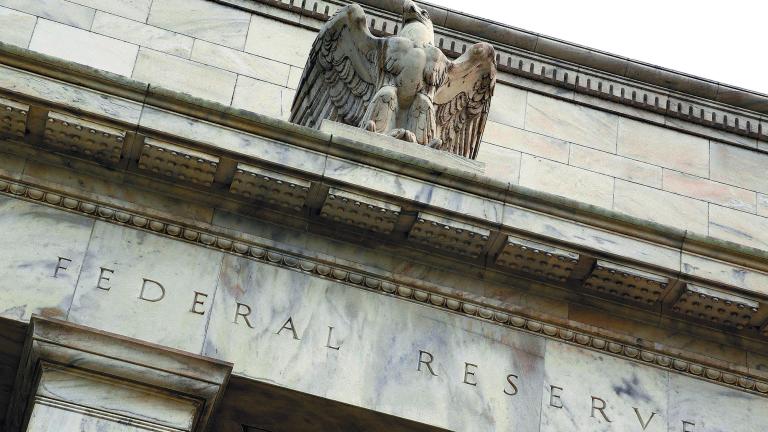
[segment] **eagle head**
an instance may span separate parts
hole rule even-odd
[[[434,32],[433,25],[428,12],[417,5],[411,0],[406,0],[403,6],[402,27],[397,36],[405,37],[417,43],[434,44]]]

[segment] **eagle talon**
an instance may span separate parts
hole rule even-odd
[[[442,139],[438,138],[433,138],[427,145],[427,147],[434,149],[441,150],[443,146],[443,142]]]
[[[417,143],[417,137],[413,132],[406,129],[401,128],[397,128],[390,131],[389,136],[405,141],[413,143]]]

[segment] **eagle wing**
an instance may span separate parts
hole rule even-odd
[[[315,128],[319,127],[321,121],[326,118],[336,121],[357,126],[362,121],[368,103],[374,95],[379,75],[379,59],[384,39],[373,36],[367,27],[365,13],[358,4],[351,4],[339,10],[323,27],[314,42],[301,79],[297,93],[293,101],[290,120],[295,123]]]
[[[443,140],[440,149],[472,159],[476,158],[490,106],[496,79],[496,65],[494,48],[488,43],[478,43],[453,62],[448,61],[445,76],[435,95],[437,137]]]

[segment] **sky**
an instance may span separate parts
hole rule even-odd
[[[616,0],[426,0],[431,3],[485,18],[520,28],[655,65],[763,93],[768,95],[768,0],[733,0],[716,2],[708,0],[646,0],[638,1]]]

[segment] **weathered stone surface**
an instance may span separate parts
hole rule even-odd
[[[126,131],[89,121],[76,117],[60,113],[49,111],[46,121],[44,136],[44,143],[56,149],[74,153],[89,159],[94,159],[105,164],[115,164],[120,160],[121,154],[125,141]]]
[[[234,107],[270,116],[276,118],[281,118],[283,114],[282,105],[283,91],[285,88],[268,82],[257,80],[244,76],[238,76],[231,105]]]
[[[95,15],[92,31],[98,33],[155,50],[185,58],[190,58],[194,41],[191,37],[152,26],[99,11]]]
[[[624,431],[639,430],[658,432],[667,432],[666,422],[668,406],[668,372],[617,359],[607,354],[584,351],[572,345],[554,341],[547,341],[547,351],[545,359],[545,386],[541,403],[541,432],[558,432],[568,430],[620,430]],[[647,427],[643,428],[638,416],[642,417]],[[593,379],[588,377],[601,377]]]
[[[153,0],[148,20],[148,24],[222,45],[237,49],[242,49],[245,42],[251,15],[247,12],[208,1],[168,0]]]
[[[141,103],[113,96],[106,95],[92,90],[77,86],[49,80],[37,75],[27,72],[0,65],[0,87],[24,95],[37,98],[42,98],[69,108],[112,118],[118,121],[134,124],[138,123],[142,107]]]
[[[675,271],[680,269],[680,251],[673,248],[658,245],[581,224],[573,224],[567,220],[521,208],[508,205],[504,209],[503,225],[515,229],[527,231],[560,242],[582,245],[600,251],[621,256],[630,257],[635,260]]]
[[[302,68],[304,67],[313,42],[316,36],[315,32],[306,29],[295,27],[258,15],[253,15],[248,32],[248,38],[245,44],[245,51],[264,57]]]
[[[3,7],[0,7],[0,42],[11,44],[24,48],[28,48],[37,19],[34,15],[27,14],[16,10]]]
[[[488,116],[488,120],[517,128],[524,128],[525,122],[526,103],[528,92],[511,86],[499,84],[495,88],[493,97]]]
[[[715,205],[710,205],[709,214],[709,231],[712,236],[723,239],[764,250],[768,249],[768,218],[730,209]]]
[[[681,269],[682,273],[731,286],[747,291],[763,295],[768,294],[768,274],[762,272],[728,263],[711,258],[684,252],[681,257]]]
[[[614,199],[614,210],[636,217],[680,229],[691,230],[700,234],[708,235],[708,203],[621,180],[616,180]]]
[[[140,22],[146,22],[151,5],[153,0],[75,0],[76,3],[126,18]]]
[[[712,142],[710,147],[711,169],[710,178],[716,181],[763,193],[768,193],[768,178],[764,175],[765,169],[768,164],[768,154],[721,143]]]
[[[616,153],[616,133],[618,125],[618,116],[549,97],[530,92],[527,99],[527,107],[525,116],[525,129],[560,139],[612,153]]]
[[[279,165],[287,166],[300,171],[314,173],[323,172],[327,155],[321,153],[269,139],[220,126],[155,108],[147,107],[142,113],[141,126],[154,130],[171,132],[187,139],[215,146],[225,150]]]
[[[504,248],[496,259],[497,264],[539,277],[561,282],[565,282],[570,276],[579,259],[579,253],[557,247],[511,236],[507,236]]]
[[[0,197],[0,231],[3,245],[0,249],[0,317],[24,321],[28,321],[33,313],[58,318],[65,318],[70,305],[93,225],[93,221],[87,218],[9,197]],[[61,196],[49,195],[46,200],[61,200]]]
[[[8,136],[17,138],[25,136],[26,124],[29,111],[29,106],[9,99],[0,98],[0,135]]]
[[[473,160],[447,152],[441,151],[417,144],[408,142],[391,137],[367,131],[363,129],[328,120],[324,120],[321,125],[320,130],[332,135],[334,140],[341,138],[372,147],[382,148],[386,151],[391,151],[411,162],[423,165],[430,164],[442,168],[451,168],[479,174],[485,173],[485,164],[481,161]]]
[[[668,191],[713,203],[738,210],[755,213],[756,209],[756,193],[752,191],[746,190],[694,176],[665,169],[663,176],[663,189]]]
[[[604,175],[540,158],[533,157],[528,155],[523,155],[521,164],[519,185],[569,198],[605,208],[611,208],[613,204],[613,195],[614,179]]]
[[[573,144],[572,143],[570,154],[569,164],[578,167],[615,177],[657,188],[661,188],[662,184],[662,168],[649,164],[608,153]]]
[[[229,106],[235,86],[237,76],[233,73],[152,50],[140,48],[132,78],[139,80],[223,104]]]
[[[648,306],[653,306],[662,298],[669,284],[669,278],[667,277],[629,267],[603,260],[597,260],[592,271],[584,282],[583,287],[590,290],[625,301],[636,302]]]
[[[213,66],[281,86],[286,85],[290,69],[289,65],[222,46],[204,41],[198,39],[195,43],[191,59],[195,61]]]
[[[294,89],[298,88],[303,71],[303,69],[295,66],[290,66],[289,77],[288,75],[287,86],[289,88]]]
[[[558,139],[489,121],[486,125],[483,140],[499,146],[563,163],[568,163],[569,153],[569,143]]]
[[[325,177],[349,184],[352,184],[381,193],[396,196],[400,198],[438,207],[472,217],[484,219],[490,223],[495,223],[501,221],[502,211],[502,206],[500,202],[465,193],[458,193],[454,190],[404,176],[360,164],[348,162],[334,157],[328,157],[325,172]]]
[[[762,414],[768,408],[766,399],[745,397],[743,393],[733,389],[725,389],[702,380],[670,373],[669,380],[669,403],[667,425],[669,431],[711,431],[735,429],[744,432],[761,432],[765,425]]]
[[[401,206],[339,189],[335,188],[330,188],[324,204],[320,212],[322,217],[334,222],[350,224],[360,228],[377,232],[388,233],[392,231],[401,211]]]
[[[759,311],[760,303],[754,299],[731,293],[716,288],[687,283],[685,289],[673,306],[674,311],[696,319],[707,321],[716,325],[723,325],[741,330],[750,325],[755,314]]]
[[[485,163],[485,175],[498,180],[515,184],[519,183],[520,171],[522,154],[518,151],[512,150],[488,143],[481,144],[476,161]]]
[[[239,163],[235,172],[233,180],[230,188],[230,192],[255,200],[285,207],[298,211],[302,209],[305,203],[311,183],[303,179],[283,174],[266,169]]]
[[[223,253],[166,238],[147,232],[97,221],[82,267],[76,292],[69,315],[70,321],[194,353],[201,351],[208,316],[189,311],[194,298],[209,304],[213,298]],[[207,305],[196,310],[207,311]],[[158,331],[162,328],[175,330],[169,331]],[[125,322],[133,322],[129,327]]]
[[[709,144],[708,140],[680,132],[625,118],[620,118],[619,125],[617,153],[629,158],[703,177],[708,177],[709,171]]]
[[[138,165],[140,169],[148,170],[164,176],[171,177],[183,181],[190,182],[205,186],[211,185],[220,160],[218,157],[162,141],[149,138],[145,138],[139,158]]]
[[[757,214],[764,217],[768,217],[768,195],[760,193],[757,193]]]
[[[259,379],[268,379],[275,384],[453,430],[491,431],[496,430],[537,430],[542,389],[543,341],[523,333],[512,333],[491,323],[472,321],[428,307],[354,289],[333,281],[318,279],[303,273],[270,267],[266,264],[227,256],[213,307],[204,354],[235,361],[235,373]],[[433,376],[424,365],[418,371],[420,350],[428,352],[434,357]],[[519,394],[510,397],[503,391],[514,392],[506,380],[508,374],[518,375]],[[462,383],[467,366],[476,379],[477,386]],[[296,332],[283,328],[289,317]],[[378,351],[378,355],[368,355],[372,347]],[[249,311],[248,322],[241,316]],[[329,326],[334,328],[329,341]],[[258,355],[259,362],[249,361]],[[240,315],[235,317],[240,302]]]
[[[138,46],[51,21],[40,19],[37,24],[29,45],[29,49],[89,66],[125,76],[131,76],[136,58]]]
[[[68,26],[72,26],[84,29],[89,29],[93,21],[95,10],[87,7],[64,0],[0,0],[0,5],[64,24]]]
[[[438,216],[423,212],[419,212],[415,223],[412,227],[408,238],[426,245],[452,253],[472,257],[477,257],[482,253],[489,240],[490,230],[460,221]]]

